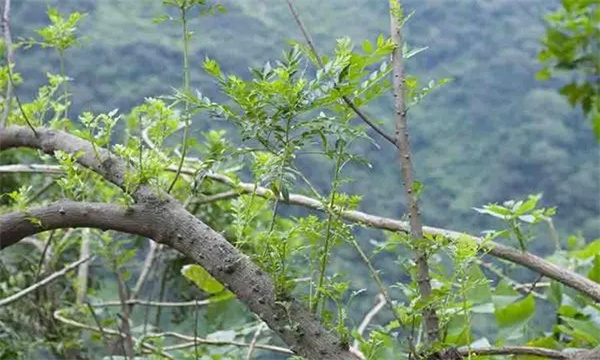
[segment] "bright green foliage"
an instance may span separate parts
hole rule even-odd
[[[573,106],[581,105],[583,112],[590,118],[595,136],[600,142],[600,0],[562,0],[562,7],[545,17],[549,24],[542,42],[544,46],[538,57],[545,66],[538,72],[537,77],[542,80],[548,80],[557,72],[568,72],[573,74],[571,81],[560,89],[560,93],[568,99],[569,103]]]
[[[515,236],[522,250],[526,250],[525,244],[532,238],[522,231],[522,224],[536,224],[542,221],[549,221],[551,216],[555,214],[555,208],[549,208],[548,209],[542,208],[536,209],[537,203],[541,198],[541,194],[531,195],[526,201],[521,200],[517,201],[512,200],[504,202],[503,205],[492,204],[486,205],[482,208],[473,208],[478,212],[502,219],[508,226],[508,230],[497,234],[495,236],[501,235],[509,237]]]
[[[26,46],[39,45],[45,48],[46,47],[54,48],[60,53],[64,53],[67,49],[81,45],[80,40],[77,36],[76,31],[79,23],[85,15],[78,12],[70,13],[66,19],[55,7],[48,7],[47,14],[51,24],[44,28],[37,31],[42,40],[30,39],[25,43]]]

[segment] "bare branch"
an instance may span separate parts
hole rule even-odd
[[[375,304],[364,317],[357,329],[357,333],[362,336],[367,327],[370,323],[375,315],[386,305],[386,299],[381,293],[377,295]],[[355,340],[353,344],[353,348],[358,348],[359,344],[358,340]]]
[[[452,240],[464,238],[474,241],[481,247],[481,251],[489,255],[514,263],[521,265],[579,291],[600,302],[600,285],[581,275],[567,268],[555,265],[533,254],[487,240],[480,237],[448,229],[424,226],[422,233],[435,236],[442,236]],[[340,211],[339,216],[347,221],[361,224],[371,227],[396,232],[408,233],[410,228],[409,223],[399,220],[373,215],[359,211]],[[263,187],[258,187],[250,183],[237,182],[225,175],[213,173],[206,176],[211,179],[233,188],[242,193],[250,194],[254,193],[258,196],[268,199],[274,199],[274,195],[270,189]],[[0,172],[30,172],[61,173],[60,166],[33,164],[35,165],[8,165],[0,166]],[[319,200],[299,194],[290,194],[288,204],[301,206],[318,211],[325,211],[326,206]],[[193,174],[196,170],[183,168],[182,173],[187,174]],[[176,170],[168,168],[169,172]],[[2,144],[0,137],[0,150]]]
[[[254,334],[250,344],[248,350],[246,358],[247,360],[251,360],[254,350],[256,347],[258,338],[263,329],[264,325],[265,324],[261,322],[257,327]]]
[[[465,357],[470,355],[473,356],[505,355],[529,355],[538,356],[551,359],[562,359],[560,360],[577,359],[571,354],[556,350],[536,347],[522,346],[503,346],[501,347],[471,348],[472,349],[458,349],[458,352]]]
[[[225,345],[232,345],[242,347],[250,347],[251,344],[243,342],[233,341],[215,340],[190,336],[181,334],[174,332],[165,332],[161,333],[154,333],[147,336],[148,337],[166,337],[164,336],[172,337],[183,340],[190,341],[190,343],[178,345],[174,345],[168,349],[172,350],[176,348],[179,349],[186,347],[193,347],[195,343],[210,345],[220,346]],[[261,344],[257,344],[253,345],[258,349],[262,349],[271,351],[290,355],[295,353],[289,349],[281,347],[269,345]]]
[[[226,200],[238,197],[240,194],[240,192],[233,190],[229,191],[210,195],[206,195],[201,198],[194,203],[196,204],[205,204],[219,201],[224,200]]]
[[[409,210],[410,235],[416,241],[423,239],[423,228],[417,196],[414,192],[414,177],[406,116],[405,91],[404,83],[405,79],[403,60],[403,39],[400,22],[401,6],[397,0],[390,0],[390,24],[391,38],[395,48],[392,54],[393,74],[393,91],[396,119],[395,142],[398,146],[398,151],[404,188]],[[416,249],[415,260],[417,271],[416,279],[421,297],[427,302],[432,295],[432,290],[427,252],[423,249]],[[440,331],[438,318],[435,309],[430,303],[423,308],[423,314],[427,339],[431,343],[438,340]]]
[[[214,300],[196,300],[184,302],[163,302],[149,301],[137,299],[129,299],[124,303],[131,305],[135,305],[157,307],[190,307],[203,306],[217,302]],[[106,302],[93,303],[89,305],[96,307],[103,307],[120,306],[122,302],[118,301],[110,301]]]
[[[65,324],[78,328],[100,333],[105,336],[107,335],[112,336],[116,336],[122,338],[126,336],[124,333],[115,330],[104,328],[100,328],[88,325],[68,318],[62,315],[61,312],[65,310],[57,310],[53,313],[53,317],[57,320]],[[145,343],[141,343],[141,346],[149,350],[153,353],[157,353],[164,357],[169,359],[174,360],[174,357],[167,353],[163,350],[160,350],[153,346],[149,344]],[[135,343],[139,343],[139,339],[133,338]]]
[[[44,286],[48,284],[72,270],[76,268],[81,264],[90,260],[93,260],[94,256],[88,256],[87,258],[81,259],[67,266],[59,271],[28,287],[19,292],[1,300],[0,301],[0,307],[5,306],[23,297],[39,288]]]
[[[83,263],[78,267],[77,282],[77,289],[76,300],[77,304],[83,304],[84,301],[87,294],[88,282],[88,278],[89,268],[88,263]],[[90,229],[85,228],[83,232],[81,239],[80,254],[79,253],[80,259],[86,258],[90,256],[90,240],[91,234]]]
[[[145,259],[144,264],[142,270],[130,295],[128,300],[134,300],[137,298],[143,287],[146,281],[154,263],[157,257],[156,255],[161,251],[162,245],[158,244],[154,241],[148,240],[149,249]],[[136,304],[135,302],[129,303],[129,301],[127,303],[131,305]]]

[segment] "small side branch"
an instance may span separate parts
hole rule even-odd
[[[51,275],[19,292],[1,300],[0,301],[0,307],[5,306],[13,302],[18,300],[23,297],[39,288],[44,286],[50,283],[58,278],[63,276],[70,271],[74,270],[76,268],[80,265],[84,263],[94,259],[94,256],[89,256],[79,260],[71,264],[59,271],[54,273]]]
[[[317,63],[322,70],[324,68],[324,64],[317,50],[314,42],[302,20],[297,10],[294,6],[292,0],[287,0],[287,4],[293,16],[295,21],[300,29]],[[397,148],[397,144],[392,136],[388,135],[385,131],[378,126],[347,96],[343,94],[342,100],[349,108],[353,110],[358,117],[362,120],[373,130]]]

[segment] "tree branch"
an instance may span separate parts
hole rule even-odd
[[[397,0],[390,0],[390,24],[391,38],[395,48],[392,53],[393,75],[393,91],[396,120],[395,142],[398,146],[398,151],[405,194],[407,199],[409,212],[410,235],[414,241],[420,241],[423,237],[423,228],[417,196],[414,192],[414,177],[406,116],[405,93],[405,78],[403,62],[403,38],[401,28],[401,6]],[[416,281],[418,285],[420,296],[426,301],[430,300],[432,293],[428,256],[425,249],[417,247],[415,251],[415,262],[417,269]],[[440,330],[438,318],[434,307],[429,303],[422,309],[427,339],[431,344],[438,340]]]
[[[504,346],[500,347],[494,347],[476,348],[468,349],[464,348],[458,349],[458,353],[466,357],[470,355],[473,356],[508,355],[527,355],[538,356],[550,359],[571,360],[596,360],[600,359],[600,347],[590,350],[584,350],[572,352],[568,352],[544,348],[525,346]]]
[[[457,231],[437,227],[423,226],[423,233],[435,236],[442,236],[452,240],[467,238],[477,243],[486,254],[526,267],[583,293],[596,301],[600,301],[600,285],[581,275],[567,268],[555,265],[533,254],[526,252],[475,236]],[[410,228],[409,224],[403,221],[352,210],[340,211],[339,216],[347,221],[361,224],[371,227],[396,232],[408,233]],[[263,187],[258,187],[250,183],[237,182],[225,175],[213,173],[206,176],[211,179],[233,188],[241,193],[250,194],[255,192],[257,196],[272,200],[274,196],[270,189]],[[59,166],[33,164],[31,165],[8,165],[0,166],[0,172],[26,172],[63,173]],[[301,206],[318,211],[325,211],[325,205],[320,201],[310,197],[298,194],[290,194],[288,204]],[[183,169],[181,173],[192,174],[196,171],[192,169]],[[2,148],[2,139],[0,134],[0,151]],[[168,171],[175,171],[171,167]]]
[[[0,301],[0,307],[5,306],[36,290],[37,289],[46,285],[58,278],[65,275],[68,272],[76,268],[83,263],[93,259],[93,256],[89,256],[79,260],[67,266],[59,271],[28,287],[19,292],[1,300]],[[2,233],[0,229],[0,234]]]
[[[140,184],[131,194],[138,204],[126,208],[113,205],[64,202],[0,217],[0,230],[1,246],[5,247],[37,232],[63,227],[92,227],[122,231],[147,237],[173,248],[198,263],[236,295],[238,299],[257,315],[297,354],[308,358],[347,359],[358,359],[340,340],[338,335],[328,330],[296,299],[281,299],[276,296],[275,285],[269,276],[223,237],[186,210],[182,204],[164,192],[157,193],[154,187]],[[94,149],[91,143],[67,133],[38,127],[35,132],[21,125],[0,129],[0,150],[16,147],[26,147],[40,149],[49,154],[59,150],[72,154],[79,152],[78,163],[94,171],[109,181],[123,188],[126,173],[134,170],[127,163],[104,149]],[[32,217],[39,220],[31,223]]]

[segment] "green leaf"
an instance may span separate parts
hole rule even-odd
[[[514,210],[515,215],[518,216],[522,215],[533,210],[537,205],[538,201],[541,199],[542,195],[541,194],[537,194],[535,195],[530,195],[527,201],[523,202],[518,208]]]
[[[562,331],[592,346],[596,346],[600,344],[600,327],[596,326],[591,320],[581,320],[563,317],[560,318],[568,325],[568,327],[562,326],[558,326]]]
[[[504,328],[524,325],[528,322],[535,312],[535,300],[532,293],[522,300],[514,302],[504,307],[498,308],[496,309],[495,314],[496,319],[499,326]]]
[[[509,284],[505,280],[501,280],[496,287],[494,294],[492,297],[493,302],[496,308],[501,308],[507,306],[515,301],[520,298],[520,294]]]
[[[600,253],[595,255],[592,267],[590,269],[587,274],[588,278],[598,283],[600,283]]]
[[[182,266],[181,273],[182,275],[193,282],[197,286],[204,291],[211,294],[214,294],[222,292],[225,289],[223,285],[211,276],[205,269],[198,265],[194,264]]]
[[[552,280],[548,289],[547,294],[548,292],[548,297],[555,305],[559,305],[559,307],[562,303],[563,295],[562,297],[563,291],[563,286],[560,282]]]
[[[541,81],[545,81],[549,80],[552,76],[552,74],[549,68],[545,67],[546,68],[543,68],[536,73],[535,76],[536,79]]]
[[[595,256],[599,254],[600,254],[600,239],[596,239],[585,246],[583,249],[579,250],[571,251],[570,254],[574,257],[580,259],[587,259]]]
[[[281,189],[281,194],[283,198],[286,203],[290,203],[289,202],[290,195],[287,187],[285,184],[282,184]]]
[[[374,48],[372,44],[369,40],[365,40],[363,43],[363,50],[366,54],[370,54],[373,52]]]
[[[481,304],[486,303],[491,301],[492,297],[492,293],[490,287],[489,280],[485,276],[481,270],[479,266],[472,266],[469,273],[469,281],[474,283],[474,286],[470,288],[467,292],[467,299],[474,304]]]
[[[456,346],[462,346],[468,344],[469,340],[472,336],[470,333],[469,319],[463,315],[455,316],[450,320],[447,326],[447,331],[446,335],[445,342],[453,344]]]

